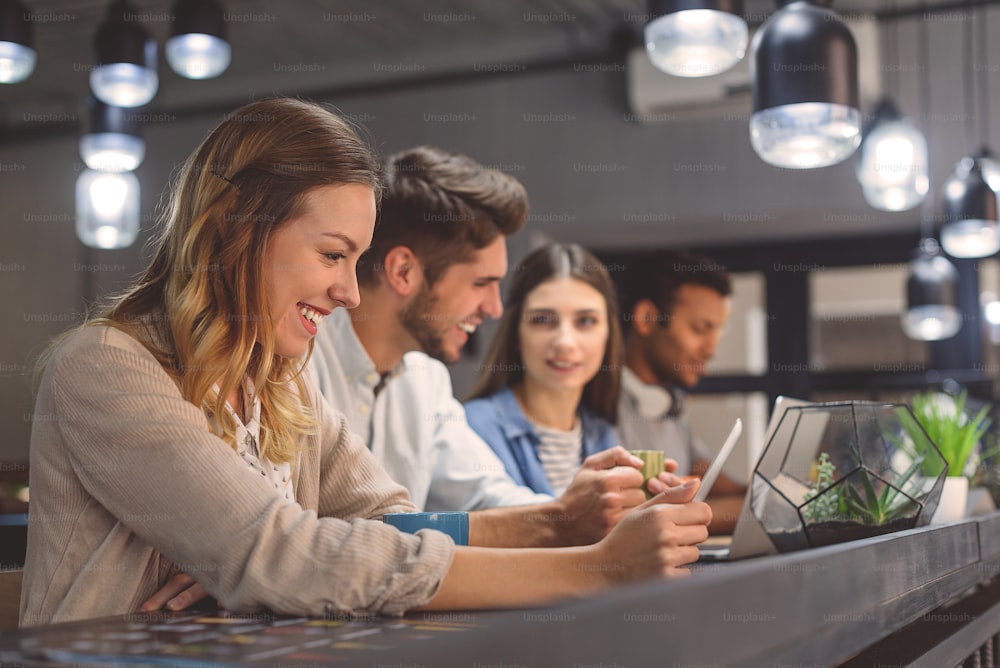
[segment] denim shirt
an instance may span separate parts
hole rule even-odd
[[[526,486],[538,493],[553,494],[553,490],[544,472],[538,454],[540,437],[534,427],[525,416],[510,388],[505,388],[492,395],[472,400],[465,404],[466,416],[469,424],[495,452],[503,463],[507,473],[516,483]],[[619,444],[615,427],[581,404],[579,411],[582,433],[583,458]]]

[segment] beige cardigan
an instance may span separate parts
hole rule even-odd
[[[429,531],[409,536],[377,521],[384,513],[415,510],[404,488],[391,481],[340,415],[327,413],[313,388],[306,399],[321,415],[320,434],[300,439],[300,458],[293,475],[296,504],[287,501],[262,477],[245,465],[233,449],[212,433],[203,410],[183,399],[176,384],[139,341],[114,328],[94,326],[75,331],[57,348],[41,380],[31,434],[30,471],[31,504],[20,618],[21,626],[132,612],[179,570],[194,576],[225,608],[239,612],[266,609],[281,613],[319,615],[336,611],[397,614],[428,601],[437,590],[453,556],[453,543],[445,534]]]

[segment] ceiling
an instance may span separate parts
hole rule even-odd
[[[234,62],[222,77],[207,81],[189,81],[174,74],[164,62],[161,46],[170,34],[172,0],[135,0],[136,13],[160,43],[160,88],[149,110],[175,113],[212,109],[231,109],[254,95],[284,93],[315,95],[349,89],[406,84],[446,76],[469,75],[477,63],[569,61],[580,58],[608,56],[625,35],[638,36],[645,21],[645,0],[436,0],[427,3],[402,0],[280,0],[224,0]],[[78,114],[87,97],[93,35],[106,12],[110,0],[24,0],[35,16],[35,44],[39,57],[35,73],[23,83],[0,88],[0,142],[23,140],[38,132],[75,131]],[[880,9],[922,6],[920,0],[838,0],[835,8],[842,13],[865,13]],[[753,24],[761,22],[774,8],[774,0],[748,0],[745,13]]]
[[[624,16],[641,12],[644,0],[438,0],[430,3],[399,0],[281,0],[223,0],[234,60],[222,78],[206,81],[189,81],[174,74],[164,62],[161,46],[170,34],[172,0],[137,0],[133,5],[160,45],[160,88],[149,108],[174,111],[190,108],[237,106],[254,93],[314,93],[348,87],[385,85],[471,70],[471,63],[499,63],[512,58],[533,59],[565,58],[606,48],[611,34],[626,22]],[[88,73],[92,63],[92,38],[107,9],[108,0],[27,0],[36,17],[35,41],[39,59],[36,71],[26,82],[0,90],[0,122],[9,129],[39,118],[53,119],[57,113],[76,114],[88,94]]]
[[[159,42],[160,89],[145,112],[173,119],[230,112],[251,99],[286,93],[326,101],[350,98],[351,94],[399,90],[430,94],[436,84],[490,81],[508,64],[512,80],[524,71],[564,70],[581,62],[606,63],[623,56],[625,46],[636,46],[647,18],[646,0],[242,0],[223,0],[234,58],[228,70],[215,80],[191,81],[174,74],[165,63],[161,47],[170,35],[174,0],[132,0],[138,16]],[[717,176],[726,182],[728,204],[711,207],[713,179],[671,172],[670,181],[685,192],[667,202],[626,173],[601,174],[601,178],[539,179],[533,182],[533,203],[539,211],[564,211],[568,201],[615,202],[658,210],[676,205],[680,216],[670,227],[673,242],[690,243],[710,238],[731,239],[914,232],[931,208],[894,215],[874,212],[864,202],[849,164],[814,174],[788,174],[762,164],[750,152],[744,124],[739,124],[739,146],[721,139],[710,146],[703,142],[728,135],[678,130],[670,147],[679,160],[731,163],[731,172]],[[81,111],[88,100],[93,36],[111,0],[23,0],[35,14],[36,72],[21,84],[0,87],[0,146],[26,145],[45,137],[79,135]],[[847,18],[898,13],[910,16],[908,35],[914,35],[925,11],[939,12],[945,19],[931,29],[938,38],[933,71],[956,72],[951,63],[962,50],[942,36],[958,33],[958,19],[966,17],[963,0],[834,0],[833,8]],[[932,183],[942,183],[953,168],[956,138],[964,134],[948,114],[961,111],[960,76],[936,77],[940,100],[934,110],[943,119],[928,131],[929,143],[944,147],[931,173]],[[595,224],[572,226],[574,238],[582,243],[608,244],[603,220],[621,218],[621,212],[608,203],[606,209],[578,212]],[[624,224],[620,244],[642,245],[661,234],[658,225]],[[774,11],[775,0],[745,0],[745,17],[757,26]],[[592,158],[574,137],[568,150],[556,148],[563,163],[584,162]],[[537,148],[511,137],[502,142],[517,155]],[[545,231],[570,229],[559,221],[535,226]],[[704,108],[694,109],[694,121],[705,122]],[[1000,4],[1000,0],[972,0],[971,5]],[[396,129],[387,117],[380,132]],[[900,31],[900,46],[914,50]],[[531,83],[517,90],[537,90],[537,79]],[[463,95],[455,85],[449,94]]]

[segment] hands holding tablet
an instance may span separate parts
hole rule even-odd
[[[695,502],[705,502],[715,483],[722,473],[725,463],[734,450],[742,432],[742,419],[737,419],[715,459],[700,478],[693,476],[677,477],[672,474],[678,464],[672,460],[664,459],[662,452],[653,450],[629,451],[644,461],[643,474],[645,479],[644,488],[649,498],[662,491],[662,485],[667,474],[677,482],[670,483],[676,485],[683,479],[690,481],[700,480],[700,484],[695,495],[688,500]],[[713,532],[728,531],[735,520],[730,521],[727,517],[739,512],[739,508],[742,504],[742,499],[737,497],[724,496],[712,501],[716,513],[723,513],[720,526],[712,525]],[[654,479],[653,474],[657,471],[668,471],[666,475],[662,473]],[[667,503],[684,503],[685,501],[671,501]],[[724,494],[732,493],[728,489]]]

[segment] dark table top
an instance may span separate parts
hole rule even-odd
[[[403,618],[317,619],[201,613],[160,613],[138,614],[0,633],[0,665],[40,665],[49,663],[214,666],[236,665],[301,666],[337,665],[434,666],[602,666],[825,666],[839,663],[1000,573],[1000,512],[974,520],[917,529],[807,551],[695,568],[690,578],[646,582],[610,590],[598,596],[527,610],[409,615]]]

